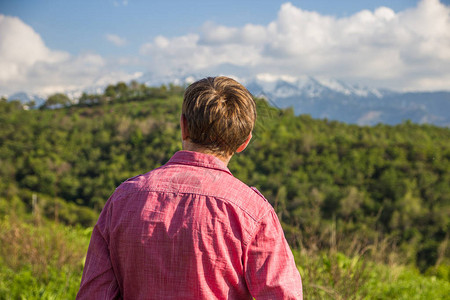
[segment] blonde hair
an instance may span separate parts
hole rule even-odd
[[[252,96],[248,90],[242,85],[236,81],[230,78],[221,76],[222,77],[208,77],[195,82],[188,87],[185,92],[183,101],[182,112],[186,118],[189,132],[189,137],[192,142],[216,154],[223,156],[228,156],[234,154],[239,147],[245,142],[253,129],[256,119],[256,107]]]

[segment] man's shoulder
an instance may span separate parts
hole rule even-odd
[[[146,180],[145,175],[147,174],[140,174],[129,178],[124,181],[115,189],[114,194],[118,194],[122,195],[139,192],[141,190],[146,187]]]
[[[169,166],[165,165],[147,173],[135,176],[128,179],[118,186],[115,192],[120,198],[138,193],[160,193],[183,194],[194,194],[204,197],[214,198],[218,201],[223,202],[241,211],[256,221],[265,215],[272,207],[266,199],[255,187],[251,187],[232,175],[219,170],[199,168],[192,166]]]
[[[221,182],[221,187],[214,193],[220,198],[243,211],[245,213],[250,217],[256,221],[259,221],[269,210],[273,209],[271,205],[267,200],[257,188],[248,186],[248,185],[233,176],[229,176],[228,180]]]

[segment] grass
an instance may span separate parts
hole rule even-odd
[[[70,227],[41,220],[27,222],[11,217],[0,218],[0,299],[74,299],[79,287],[86,252],[92,228]],[[313,250],[293,250],[296,263],[302,276],[305,299],[450,299],[450,282],[448,276],[450,268],[447,264],[430,271],[428,276],[422,274],[414,267],[376,262],[376,256],[366,257],[366,253],[360,251],[351,255],[334,250],[314,251]],[[382,254],[386,249],[379,249],[378,254]]]
[[[294,256],[303,280],[304,294],[305,299],[421,299],[450,299],[450,280],[434,276],[426,276],[420,273],[415,267],[409,266],[380,264],[360,256],[349,257],[339,252],[327,251],[317,254],[298,251],[294,251]]]
[[[27,223],[16,218],[4,217],[0,222],[0,299],[74,299],[79,287],[86,252],[89,241],[91,230],[78,227],[70,227],[50,222],[43,221]]]

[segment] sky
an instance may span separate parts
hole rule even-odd
[[[50,0],[16,0],[12,1],[0,1],[0,96],[22,91],[46,95],[141,78],[145,76],[168,78],[192,74],[231,75],[245,82],[246,78],[282,79],[293,80],[306,76],[335,79],[352,84],[403,91],[427,91],[450,90],[450,0],[343,0],[337,1],[313,0],[283,1],[274,0],[222,1],[199,1],[77,0],[54,1]]]

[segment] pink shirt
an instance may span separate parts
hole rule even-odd
[[[162,167],[130,179],[120,185],[107,202],[93,231],[87,255],[80,288],[77,299],[237,299],[302,299],[302,288],[301,279],[278,219],[272,207],[256,189],[250,188],[232,175],[224,163],[215,157],[197,152],[179,151]]]

